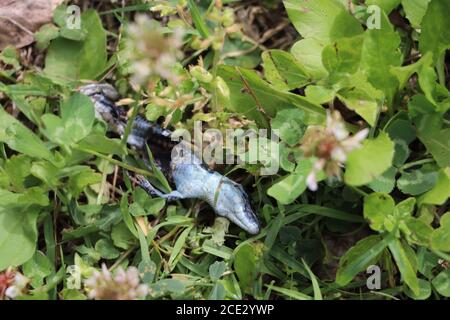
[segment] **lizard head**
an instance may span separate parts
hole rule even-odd
[[[246,231],[251,234],[258,234],[260,230],[260,224],[258,219],[251,206],[248,196],[240,184],[238,184],[231,180],[223,176],[219,191],[219,192],[215,200],[215,205],[214,207],[217,214],[225,217]]]

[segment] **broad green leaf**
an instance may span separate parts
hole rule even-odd
[[[433,270],[435,269],[439,262],[439,257],[424,247],[422,247],[417,250],[418,266],[418,271],[429,279],[431,279],[435,276]]]
[[[267,194],[276,199],[283,204],[287,204],[291,203],[306,190],[306,179],[312,168],[312,163],[306,160],[299,163],[294,173],[289,174],[280,181],[274,184],[267,190]]]
[[[8,65],[12,66],[14,70],[16,70],[20,69],[20,65],[18,52],[16,48],[14,46],[10,45],[4,48],[0,53],[0,61]]]
[[[188,282],[185,280],[180,280],[176,279],[166,278],[167,279],[162,279],[154,283],[149,286],[150,297],[155,298],[159,298],[170,293],[176,295],[182,295],[186,289]]]
[[[431,235],[431,245],[434,249],[446,252],[450,252],[450,212],[446,212],[440,219],[440,227],[434,230]]]
[[[442,205],[447,201],[450,196],[450,168],[440,169],[437,181],[433,188],[421,196],[418,200],[419,204],[429,204]]]
[[[226,291],[224,285],[222,284],[223,283],[219,281],[215,283],[208,298],[208,299],[213,300],[224,300],[224,299],[226,295]]]
[[[431,289],[431,285],[429,281],[422,279],[419,278],[418,281],[419,288],[419,292],[418,293],[414,293],[408,286],[404,286],[404,292],[411,298],[415,300],[424,300],[428,299],[431,295],[432,291]]]
[[[432,0],[429,4],[425,15],[422,20],[421,27],[421,31],[419,39],[419,50],[424,54],[430,50],[433,54],[433,58],[435,62],[443,52],[446,49],[450,48],[450,21],[448,18],[448,12],[450,12],[450,2],[446,0]]]
[[[431,0],[402,0],[402,6],[405,12],[407,18],[410,22],[413,27],[417,29],[419,29],[421,25],[422,20],[427,10],[428,5]]]
[[[302,119],[305,124],[322,124],[325,120],[325,109],[319,105],[310,102],[302,96],[288,92],[279,91],[259,77],[254,71],[236,67],[220,66],[218,70],[218,75],[224,79],[230,90],[231,105],[233,110],[255,120],[264,127],[268,126],[267,122],[264,118],[264,114],[270,117],[274,117],[279,110],[296,107],[302,110],[306,116]]]
[[[450,128],[445,129],[438,131],[433,130],[427,131],[423,131],[419,133],[419,139],[423,142],[427,149],[433,156],[436,161],[441,168],[444,168],[450,166]]]
[[[433,56],[431,52],[427,52],[416,62],[412,64],[404,66],[390,66],[389,72],[397,78],[398,82],[398,89],[401,90],[406,86],[407,82],[414,73],[423,74],[424,68],[430,67],[433,63]]]
[[[32,205],[35,201],[26,194],[18,194],[9,192],[4,190],[0,190],[0,270],[3,270],[10,266],[18,266],[30,259],[33,255],[36,249],[37,233],[37,226],[36,224],[40,208]]]
[[[338,94],[339,99],[350,109],[353,110],[363,118],[370,126],[374,126],[377,118],[379,108],[377,100],[367,92],[358,88],[352,88],[351,90],[347,90],[343,92]]]
[[[298,61],[301,61],[302,64],[307,73],[312,75],[315,80],[319,80],[325,78],[328,74],[322,62],[322,52],[324,48],[325,44],[323,44],[319,41],[315,39],[311,38],[303,39],[295,43],[291,49],[291,52]]]
[[[259,48],[255,48],[254,44],[238,37],[236,38],[226,37],[222,49],[222,54],[226,56],[230,52],[232,57],[228,57],[224,60],[224,64],[231,66],[235,66],[252,69],[256,68],[260,65],[261,61],[261,51]],[[237,55],[232,54],[240,51],[245,51],[249,53],[242,55]]]
[[[413,195],[418,195],[423,193],[431,189],[436,184],[438,176],[438,172],[426,170],[422,168],[409,172],[404,172],[400,177],[397,182],[398,187],[403,193]]]
[[[397,169],[395,167],[391,167],[381,175],[367,185],[374,191],[377,192],[385,193],[389,193],[394,189],[395,185],[396,182],[395,177],[397,173]]]
[[[416,134],[415,129],[409,121],[404,119],[396,119],[390,123],[386,130],[390,137],[395,143],[395,153],[393,163],[396,167],[403,165],[408,158],[410,154],[409,144],[416,138]]]
[[[310,78],[302,64],[291,54],[285,51],[279,50],[271,50],[263,52],[262,56],[263,64],[265,78],[278,89],[288,91],[297,88],[303,87],[311,81]]]
[[[316,39],[325,44],[341,37],[348,37],[362,33],[362,28],[358,21],[353,17],[339,1],[333,0],[317,0],[313,1],[305,0],[285,0],[283,2],[290,20],[302,37],[306,39],[311,38]]]
[[[409,242],[424,246],[428,246],[432,232],[433,232],[433,228],[421,220],[416,218],[411,217],[404,221],[410,233],[407,237]]]
[[[384,223],[386,217],[393,214],[395,207],[395,203],[393,199],[389,194],[379,193],[372,193],[364,198],[364,217],[369,221],[371,229],[378,231],[382,231]]]
[[[108,239],[101,239],[95,243],[95,249],[101,256],[101,257],[108,260],[115,259],[120,256],[120,251],[115,248],[112,242]]]
[[[37,135],[36,135],[15,118],[10,115],[0,106],[0,141],[5,143],[12,149],[27,155],[52,161],[53,156],[45,144],[41,141]]]
[[[115,246],[122,249],[127,250],[133,245],[137,242],[135,237],[124,223],[120,223],[112,227],[111,237],[113,242]]]
[[[334,89],[328,88],[323,86],[315,85],[310,85],[306,87],[305,91],[305,95],[307,99],[313,103],[320,104],[322,104],[330,102],[334,100],[336,93]]]
[[[352,74],[356,73],[360,66],[362,45],[364,38],[362,34],[351,38],[342,38],[326,46],[322,53],[322,63],[329,73],[338,76],[342,74]]]
[[[450,296],[450,269],[445,269],[447,270],[444,270],[435,277],[432,281],[432,283],[436,290],[443,296],[449,298]]]
[[[68,190],[76,197],[80,195],[84,188],[90,185],[96,184],[101,182],[102,180],[102,176],[100,173],[96,172],[93,170],[85,170],[71,177],[70,177],[68,185]]]
[[[138,216],[157,215],[164,208],[165,204],[165,200],[162,198],[147,198],[145,202],[143,203],[146,205],[141,205],[138,203],[132,203],[129,208],[130,212],[133,216]]]
[[[381,17],[381,29],[369,29],[365,31],[361,55],[361,66],[366,73],[369,81],[374,87],[384,92],[388,106],[392,105],[394,96],[397,90],[398,84],[396,77],[390,74],[389,71],[391,66],[398,67],[402,65],[402,56],[399,50],[400,41],[400,37],[394,29],[386,15],[382,12]]]
[[[394,215],[400,218],[402,218],[409,217],[413,211],[416,203],[416,199],[414,197],[410,197],[398,203],[395,207],[394,211]]]
[[[71,145],[85,138],[90,132],[95,119],[95,111],[92,101],[87,96],[77,93],[61,104],[61,118],[51,114],[45,114],[42,118],[45,128],[43,131],[49,139],[56,143],[63,145]]]
[[[254,244],[250,243],[246,243],[238,248],[235,254],[233,264],[235,270],[239,280],[240,286],[243,291],[248,293],[252,291],[253,284],[255,280],[257,275],[259,262],[261,258],[261,253],[258,248]]]
[[[367,77],[362,69],[359,69],[356,73],[343,77],[340,75],[336,78],[340,80],[335,84],[341,88],[338,92],[338,96],[341,101],[344,102],[349,109],[353,110],[361,116],[371,126],[375,125],[376,120],[383,101],[383,93],[370,84]]]
[[[339,262],[339,268],[336,275],[336,283],[342,286],[346,285],[359,273],[365,270],[369,265],[376,263],[377,260],[380,254],[386,247],[391,239],[383,239],[378,235],[371,235],[359,241],[342,256]]]
[[[15,187],[15,190],[19,191],[24,191],[25,187],[24,183],[26,177],[30,175],[31,158],[23,154],[18,155],[14,155],[5,161],[2,165],[5,174],[10,184]]]
[[[402,276],[403,281],[405,282],[415,295],[419,295],[420,291],[419,281],[417,277],[416,272],[412,263],[412,262],[408,256],[406,251],[399,239],[394,239],[393,241],[389,242],[388,246],[393,256],[397,266]]]
[[[148,261],[143,260],[139,263],[138,268],[139,270],[142,275],[142,281],[145,283],[149,284],[153,282],[155,278],[156,271],[156,264],[152,260]]]
[[[214,263],[210,265],[209,270],[209,275],[212,281],[216,281],[220,279],[225,271],[228,269],[227,264],[223,261],[215,261]]]
[[[31,259],[24,263],[22,267],[22,271],[27,278],[31,279],[31,285],[36,288],[42,285],[44,281],[45,277],[49,276],[54,271],[54,267],[51,262],[46,255],[45,255],[40,251],[36,251]]]
[[[67,39],[60,37],[52,41],[49,47],[45,62],[45,66],[44,73],[59,83],[68,83],[82,79],[94,79],[102,73],[106,66],[107,53],[106,50],[106,33],[102,26],[98,13],[94,10],[87,10],[82,15],[82,26],[86,31],[86,38],[82,41],[76,41]]]
[[[409,114],[416,126],[417,130],[417,134],[422,143],[426,146],[428,152],[430,152],[440,167],[443,168],[450,165],[450,129],[444,125],[442,113],[441,115],[436,105],[432,103],[424,95],[418,94],[411,98],[408,105]]]
[[[47,48],[50,43],[50,41],[55,39],[57,38],[59,34],[59,30],[55,25],[51,24],[44,24],[34,35],[34,37],[37,43],[37,47],[41,50]]]
[[[102,153],[108,155],[124,155],[126,152],[126,147],[122,144],[120,139],[112,139],[108,138],[103,134],[98,134],[92,133],[77,143],[81,148]]]
[[[381,132],[378,137],[372,140],[364,140],[362,147],[350,153],[347,160],[346,171],[344,176],[345,182],[351,185],[363,185],[369,183],[375,179],[388,169],[391,167],[394,154],[394,143],[391,141],[386,133]]]

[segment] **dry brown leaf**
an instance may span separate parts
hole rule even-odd
[[[18,48],[20,48],[30,44],[34,41],[33,33],[39,29],[42,25],[52,21],[53,12],[57,5],[63,2],[63,0],[0,0],[0,50],[1,50],[8,45],[13,45]]]

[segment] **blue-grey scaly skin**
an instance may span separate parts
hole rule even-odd
[[[165,140],[171,148],[169,165],[171,177],[177,189],[169,194],[164,194],[155,188],[141,176],[139,180],[140,186],[150,193],[170,200],[192,198],[202,199],[210,205],[219,216],[225,217],[250,234],[257,234],[260,230],[259,220],[251,207],[249,199],[242,186],[217,172],[207,169],[200,159],[192,150],[192,146],[186,142],[176,143],[170,142],[171,132],[138,116],[133,123],[133,127],[127,141],[129,145],[135,149],[143,151],[152,140]],[[94,102],[97,118],[104,120],[115,133],[123,135],[126,125],[126,114],[123,109],[114,105],[114,101],[118,100],[119,96],[116,90],[108,84],[92,84],[80,88],[80,92],[90,97]]]

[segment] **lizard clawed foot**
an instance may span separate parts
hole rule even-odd
[[[149,194],[153,196],[157,196],[161,198],[165,199],[169,202],[178,200],[186,198],[178,191],[173,191],[167,194],[162,193],[162,192],[157,189],[145,178],[141,175],[136,175],[136,181],[140,187],[146,191]]]

